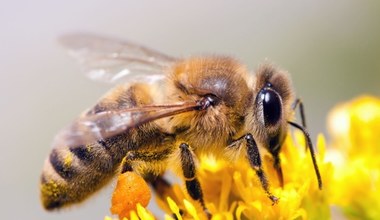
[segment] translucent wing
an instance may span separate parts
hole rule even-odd
[[[195,102],[182,102],[170,105],[155,105],[133,108],[120,110],[99,112],[100,113],[86,115],[79,118],[70,125],[61,131],[54,139],[53,146],[74,146],[85,145],[114,136],[135,127],[154,120],[174,115],[199,109],[199,103]]]
[[[69,54],[78,60],[87,76],[94,80],[113,83],[123,81],[141,81],[152,82],[163,79],[165,77],[163,69],[174,63],[176,59],[134,43],[83,33],[66,35],[60,38],[60,41],[64,47],[68,50]]]

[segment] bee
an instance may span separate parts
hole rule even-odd
[[[81,64],[85,73],[92,79],[118,84],[91,108],[83,113],[71,124],[58,133],[53,141],[53,148],[45,162],[40,180],[42,205],[48,210],[53,210],[83,201],[110,181],[117,173],[131,171],[136,172],[150,181],[156,191],[163,192],[167,184],[162,176],[168,168],[175,167],[183,176],[187,191],[191,198],[199,202],[210,217],[204,202],[202,188],[197,178],[196,160],[200,155],[209,154],[221,159],[234,160],[234,155],[244,156],[255,171],[263,189],[274,204],[279,199],[269,191],[269,183],[263,168],[259,149],[264,148],[273,156],[273,165],[277,173],[280,184],[284,184],[279,154],[290,124],[303,132],[312,159],[319,187],[322,188],[322,182],[311,141],[305,125],[302,101],[295,99],[290,79],[287,73],[267,63],[260,66],[254,74],[250,73],[246,67],[233,58],[225,56],[208,56],[177,59],[134,43],[88,34],[81,33],[64,36],[60,41]],[[292,121],[297,105],[301,111],[302,125]]]

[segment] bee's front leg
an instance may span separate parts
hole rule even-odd
[[[260,153],[256,143],[252,135],[253,134],[248,133],[237,139],[231,142],[231,144],[227,147],[239,147],[241,142],[245,141],[245,145],[247,154],[247,158],[252,168],[256,171],[256,175],[257,175],[264,190],[273,203],[273,204],[277,203],[279,199],[270,192],[269,188],[269,184],[266,176],[262,167],[262,163]]]
[[[185,143],[181,143],[183,144],[180,144],[180,151],[181,163],[183,174],[185,178],[185,182],[187,191],[191,197],[193,199],[200,202],[200,203],[203,208],[205,213],[210,220],[211,218],[211,214],[206,207],[204,202],[202,190],[200,184],[200,183],[196,177],[196,168],[194,160],[194,156],[190,149],[189,150],[189,145]]]

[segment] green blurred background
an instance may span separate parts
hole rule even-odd
[[[290,72],[298,95],[304,100],[308,122],[312,136],[326,131],[325,122],[327,111],[336,104],[361,94],[380,95],[380,1],[282,1],[201,1],[123,1],[119,0],[109,1],[92,0],[80,1],[3,1],[0,10],[0,90],[1,122],[0,185],[1,219],[101,219],[108,211],[111,192],[110,187],[87,202],[70,210],[52,214],[43,211],[39,202],[38,182],[42,164],[50,149],[50,143],[55,133],[98,99],[110,87],[86,79],[80,72],[79,66],[71,59],[57,43],[56,39],[62,34],[75,31],[88,31],[133,40],[174,56],[184,56],[202,54],[223,54],[235,56],[253,70],[267,58]]]

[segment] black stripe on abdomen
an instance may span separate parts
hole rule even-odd
[[[73,178],[76,173],[76,172],[72,165],[72,162],[67,163],[66,161],[66,165],[64,159],[60,157],[57,150],[55,149],[53,149],[50,155],[49,160],[51,164],[54,169],[63,179],[68,180],[72,178]],[[72,161],[72,158],[68,160],[70,160]],[[72,155],[68,155],[69,157]]]
[[[70,147],[70,152],[72,153],[80,160],[85,164],[87,164],[91,163],[94,159],[94,157],[88,147],[84,145],[79,145],[81,146]]]
[[[97,141],[96,143],[89,145],[83,145],[72,147],[69,148],[74,157],[76,157],[81,162],[81,166],[90,167],[96,167],[96,172],[98,172],[107,173],[112,171],[114,166],[112,154],[111,156],[110,151],[110,144],[105,141]]]

